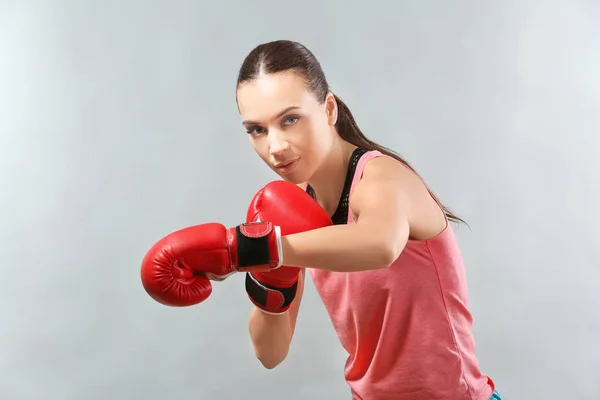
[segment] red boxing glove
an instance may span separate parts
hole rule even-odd
[[[268,184],[255,195],[249,207],[246,220],[249,222],[268,221],[281,228],[281,236],[303,232],[332,225],[331,219],[322,207],[309,195],[296,185],[285,181],[275,181]],[[262,310],[268,313],[279,314],[287,311],[296,295],[299,273],[301,269],[295,266],[282,266],[282,267],[263,272],[249,272],[246,276],[246,290],[251,301]]]
[[[212,292],[211,280],[222,280],[235,272],[254,271],[266,271],[281,267],[281,237],[279,228],[268,222],[242,224],[233,228],[228,228],[218,223],[209,223],[190,227],[171,233],[157,242],[147,253],[142,261],[141,272],[142,283],[147,293],[157,302],[170,306],[190,306],[205,301]]]

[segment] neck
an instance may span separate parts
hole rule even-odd
[[[330,153],[322,165],[309,180],[308,183],[313,189],[316,195],[317,201],[331,217],[338,206],[343,189],[347,173],[348,164],[352,153],[357,147],[342,140],[343,139],[336,140]]]

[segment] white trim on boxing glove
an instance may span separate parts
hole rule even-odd
[[[274,228],[276,237],[278,254],[278,264],[272,269],[274,270],[280,268],[283,264],[283,248],[282,243],[281,228],[275,224]]]
[[[279,313],[271,312],[267,311],[262,308],[255,305],[254,304],[255,308],[257,308],[261,312],[268,315],[277,316],[283,315],[289,312],[289,307],[288,309],[284,311]]]
[[[222,281],[235,274],[239,272],[235,270],[225,275],[218,275],[210,273],[205,273],[205,275],[209,280],[216,281]]]
[[[273,224],[274,227],[276,238],[278,254],[278,264],[271,270],[273,270],[277,269],[283,265],[283,253],[281,229],[280,226],[274,225]],[[255,222],[263,222],[265,221],[261,221],[260,216],[257,216]]]

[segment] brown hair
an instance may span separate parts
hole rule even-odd
[[[266,74],[287,71],[292,71],[298,74],[306,81],[307,85],[319,101],[324,102],[330,88],[320,64],[312,52],[303,45],[297,42],[286,40],[279,40],[260,44],[249,53],[243,62],[238,74],[237,85],[257,78],[262,74]],[[411,165],[398,154],[391,150],[372,141],[366,137],[357,124],[349,108],[338,96],[334,94],[338,109],[338,118],[336,124],[336,130],[342,139],[356,146],[370,150],[377,150],[399,161],[418,175]],[[441,203],[430,190],[431,195],[440,205],[448,219],[455,222],[465,222]]]

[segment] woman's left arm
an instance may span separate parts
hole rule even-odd
[[[296,234],[289,235],[282,237],[283,253],[283,265],[291,265],[324,270],[346,272],[386,268],[396,260],[404,248],[409,236],[409,220],[410,206],[409,185],[405,183],[413,180],[412,172],[394,160],[381,157],[369,161],[365,167],[362,178],[355,187],[350,200],[350,206],[357,222],[353,224],[330,226]]]

